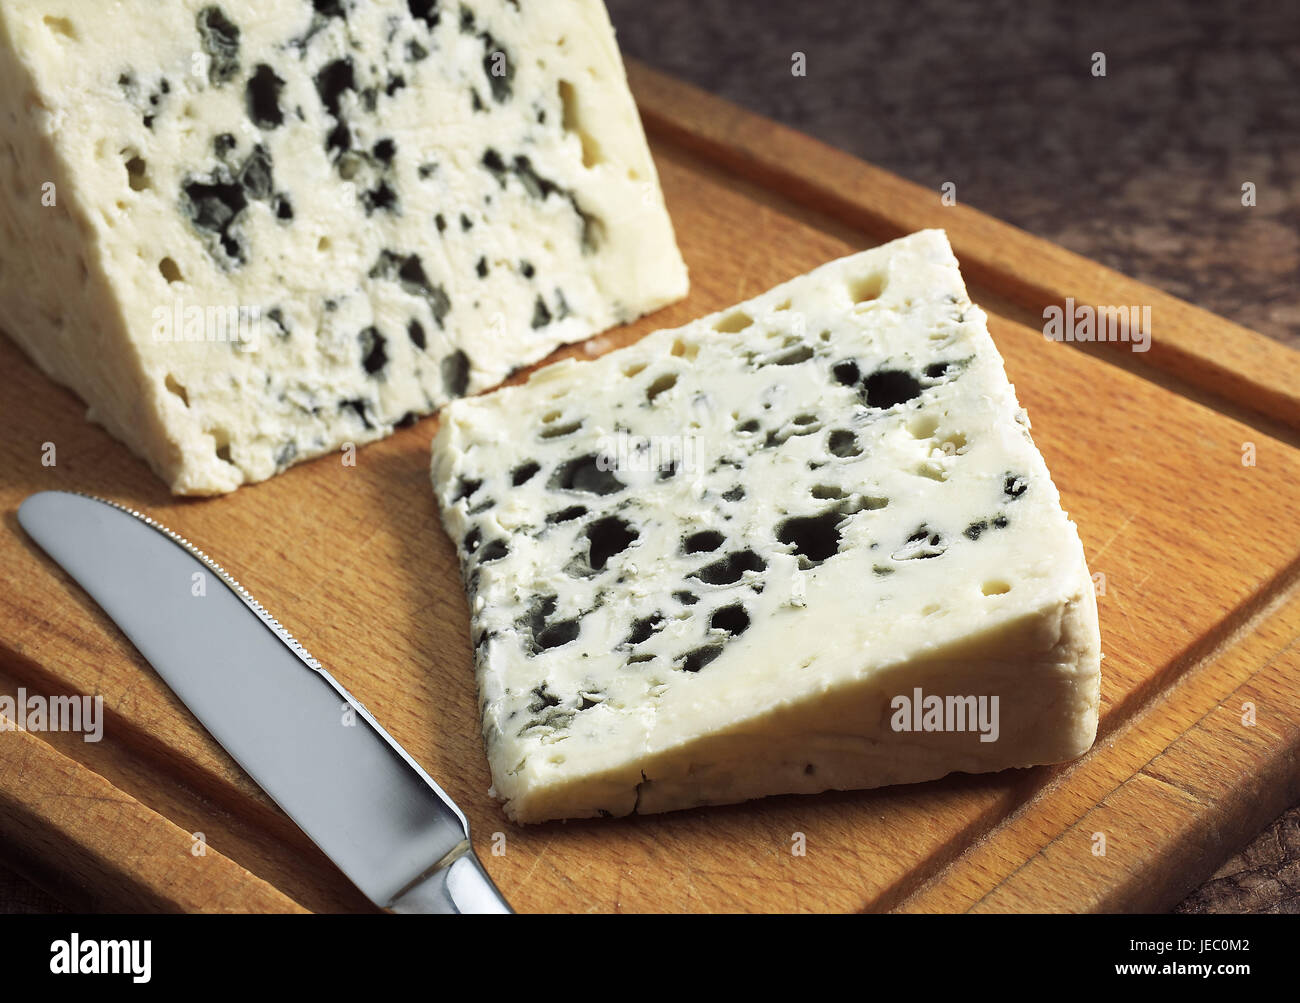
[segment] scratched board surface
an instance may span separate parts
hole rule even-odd
[[[1300,670],[1296,483],[1300,480],[1300,364],[1289,350],[964,208],[940,209],[930,193],[635,65],[631,74],[693,285],[688,300],[562,354],[596,354],[756,294],[832,258],[929,225],[946,227],[1006,364],[1098,579],[1103,642],[1102,722],[1097,746],[1077,763],[872,791],[789,797],[653,816],[514,827],[493,800],[478,728],[466,609],[452,545],[441,532],[427,474],[434,417],[359,451],[353,467],[327,456],[224,498],[175,500],[126,449],[83,419],[83,405],[43,376],[4,338],[0,358],[19,392],[3,397],[5,480],[0,485],[0,693],[101,694],[107,722],[100,743],[69,734],[0,732],[0,838],[19,849],[25,868],[75,906],[110,909],[348,911],[372,908],[201,729],[100,610],[21,534],[14,513],[26,494],[50,488],[90,491],[146,511],[215,555],[352,691],[464,809],[485,866],[519,911],[1105,910],[1166,908],[1297,796]],[[1150,352],[1054,343],[1042,337],[1043,309],[1070,296],[1080,303],[1150,304],[1154,320]],[[41,464],[45,442],[57,444],[56,465]]]

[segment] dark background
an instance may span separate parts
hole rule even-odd
[[[958,200],[1272,337],[1300,347],[1300,2],[1121,2],[876,0],[606,0],[625,53],[939,192],[944,181],[956,183]],[[1257,206],[1241,206],[1241,184],[1257,185]],[[1105,53],[1107,76],[1091,76],[1093,52]],[[807,77],[792,77],[791,56],[805,53]]]
[[[951,180],[961,201],[1294,347],[1300,342],[1300,2],[1058,2],[895,0],[606,0],[625,53],[935,190]],[[1299,807],[1286,814],[1178,908],[1182,911],[1300,911],[1300,811]],[[59,905],[0,865],[0,912],[51,910]],[[1255,183],[1257,206],[1241,206],[1241,185]],[[1105,53],[1107,76],[1091,75],[1093,52]],[[806,56],[806,77],[791,76],[794,52]]]

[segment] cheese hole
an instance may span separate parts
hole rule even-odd
[[[322,253],[327,252],[331,247],[331,240],[326,236],[324,236],[319,239],[317,246],[317,250]]]
[[[222,462],[233,463],[231,449],[231,438],[228,430],[221,427],[208,428],[204,430],[213,437],[216,455]]]
[[[766,571],[767,563],[752,550],[747,549],[730,553],[695,572],[690,576],[710,585],[730,585],[741,581],[747,572],[755,573]]]
[[[164,278],[170,283],[183,281],[183,276],[179,267],[175,261],[169,257],[164,257],[159,264],[159,269]]]
[[[947,481],[947,474],[943,468],[934,463],[927,462],[919,465],[915,468],[915,473],[923,477],[939,482]]]
[[[697,672],[718,657],[722,651],[722,644],[712,644],[700,647],[690,652],[686,655],[681,667],[684,671]]]
[[[772,308],[776,312],[789,310],[792,304],[791,299],[786,299]]]
[[[567,620],[547,626],[537,635],[536,640],[539,647],[543,649],[549,649],[562,646],[574,640],[580,632],[580,623],[576,620]]]
[[[861,380],[861,372],[857,364],[851,360],[846,360],[836,364],[832,368],[832,374],[838,383],[845,386],[852,387],[856,386]]]
[[[932,415],[921,415],[911,420],[908,425],[909,431],[913,437],[919,439],[928,438],[934,434],[939,425],[939,419]]]
[[[263,129],[273,129],[283,124],[283,113],[279,106],[280,93],[285,84],[268,64],[263,63],[258,66],[248,82],[246,90],[246,104],[249,117],[256,126]]]
[[[648,401],[653,402],[657,396],[671,389],[677,383],[677,375],[673,373],[668,373],[662,375],[655,379],[647,389],[646,395]]]
[[[1005,581],[999,580],[994,580],[983,583],[982,587],[982,591],[985,596],[1001,595],[1008,593],[1011,589],[1011,585]]]
[[[646,368],[647,363],[634,363],[623,370],[623,375],[626,377],[631,378],[636,376]]]
[[[573,84],[562,79],[559,83],[559,94],[562,107],[562,118],[564,130],[578,136],[582,149],[584,167],[591,168],[603,162],[605,158],[598,142],[581,124],[577,94]]]
[[[800,558],[800,567],[805,570],[810,567],[823,562],[838,553],[840,542],[840,524],[844,516],[833,509],[818,516],[790,518],[784,521],[777,529],[777,541],[793,548],[793,553]]]
[[[886,369],[874,372],[862,383],[868,407],[886,409],[911,401],[921,393],[920,382],[908,372],[900,370]]]
[[[633,623],[625,644],[632,645],[642,644],[650,638],[663,623],[662,613],[656,612],[648,616],[636,619]]]
[[[710,530],[705,530],[693,534],[687,537],[684,542],[684,552],[690,554],[715,551],[720,548],[725,541],[725,537],[721,532]]]
[[[451,396],[460,397],[465,395],[468,389],[472,362],[463,350],[458,349],[440,361],[440,373],[446,392]]]
[[[132,156],[125,165],[128,176],[128,183],[133,191],[142,191],[151,187],[147,174],[147,162],[138,156]]]
[[[609,468],[607,463],[602,462],[603,456],[589,454],[566,461],[555,469],[548,482],[548,486],[554,490],[574,491],[600,495],[609,495],[623,490],[626,486]]]
[[[558,438],[572,433],[580,429],[583,423],[582,418],[578,420],[556,425],[552,424],[541,431],[541,438],[546,439]]]
[[[694,361],[698,355],[699,349],[698,344],[692,343],[688,343],[679,339],[674,342],[672,347],[671,354],[677,357],[682,357],[689,361]]]
[[[76,31],[75,27],[69,19],[51,16],[46,16],[43,20],[46,27],[53,33],[75,41],[79,37]]]
[[[710,628],[721,630],[733,635],[741,634],[747,629],[750,623],[750,618],[741,604],[735,604],[719,609],[714,612],[710,620]]]
[[[849,283],[848,290],[853,303],[862,303],[871,301],[880,297],[885,287],[885,277],[879,273],[875,273],[854,280]]]
[[[936,603],[931,603],[926,605],[922,610],[922,615],[927,617],[935,614],[939,612],[942,607]]]
[[[831,432],[828,438],[827,445],[828,450],[834,455],[841,458],[846,458],[860,455],[862,450],[853,432],[845,429],[836,429]]]
[[[556,524],[571,521],[587,514],[588,510],[585,506],[577,505],[573,506],[569,506],[561,510],[548,514],[546,518],[547,523],[552,524]]]
[[[811,490],[812,497],[816,499],[829,500],[837,500],[845,497],[843,490],[836,486],[820,484],[814,486]]]
[[[525,483],[538,473],[540,469],[540,464],[535,461],[526,461],[512,471],[511,480],[513,486],[520,486]]]
[[[607,516],[587,526],[586,535],[589,541],[589,561],[592,568],[599,571],[605,568],[610,558],[622,552],[638,539],[639,533],[626,522],[616,516]]]
[[[791,341],[796,339],[787,339],[786,345],[782,347],[787,349],[777,356],[768,360],[766,364],[782,366],[798,365],[814,357],[814,349],[809,345],[796,343],[794,347],[788,347]]]
[[[967,444],[967,438],[961,433],[955,432],[948,435],[938,442],[938,449],[945,455],[955,455],[965,448]]]
[[[713,324],[714,329],[720,333],[737,333],[750,327],[753,323],[753,318],[743,311],[736,310],[719,319]]]
[[[166,389],[179,398],[185,406],[189,407],[189,402],[187,392],[184,386],[178,382],[173,374],[168,374],[165,379],[165,383]]]

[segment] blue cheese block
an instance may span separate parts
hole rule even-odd
[[[496,794],[516,821],[655,812],[788,793],[863,788],[1062,761],[1081,755],[1095,739],[1099,694],[1099,634],[1094,594],[1079,536],[1064,511],[978,307],[971,304],[944,232],[932,229],[828,264],[745,303],[590,361],[566,361],[540,370],[525,384],[448,406],[434,443],[433,480],[446,530],[459,551],[470,604],[482,723]]]
[[[606,12],[599,0],[541,3],[534,0],[170,0],[4,0],[0,25],[0,324],[45,370],[88,402],[91,416],[144,457],[177,493],[222,493],[339,446],[372,440],[452,399],[490,386],[555,349],[684,296],[687,280]]]

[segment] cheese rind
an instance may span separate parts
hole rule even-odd
[[[686,276],[606,13],[599,0],[553,4],[408,0],[190,0],[93,4],[67,0],[11,0],[0,14],[0,323],[44,370],[84,398],[93,417],[135,450],[179,493],[222,493],[348,443],[368,442],[457,396],[483,389],[566,344],[647,312],[686,293]]]
[[[527,383],[447,407],[434,445],[433,478],[446,530],[459,549],[470,602],[483,728],[496,793],[516,821],[668,810],[783,793],[860,788],[1068,760],[1089,748],[1096,733],[1100,659],[1096,604],[1081,544],[1035,445],[980,310],[971,304],[943,232],[928,231],[833,262],[736,307],[588,362],[565,361],[538,371]],[[932,696],[943,701],[936,731],[922,712]]]

